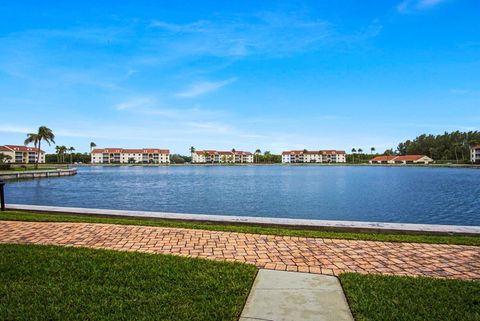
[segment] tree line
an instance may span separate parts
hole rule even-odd
[[[398,144],[396,150],[390,149],[385,150],[383,155],[426,155],[435,160],[445,161],[470,162],[470,147],[474,145],[480,144],[480,131],[469,131],[467,132],[455,131],[437,135],[429,134],[423,134],[418,136],[412,140],[407,140]],[[68,162],[73,163],[75,162],[90,163],[90,154],[86,153],[74,153],[75,147],[55,146],[56,154],[46,154],[46,163],[64,163]],[[27,145],[33,144],[35,148],[41,148],[42,141],[48,144],[54,143],[55,136],[50,128],[44,126],[40,126],[37,132],[28,134],[24,144]],[[369,151],[365,152],[360,148],[352,148],[351,153],[346,155],[348,162],[367,162],[373,157],[377,155],[375,147],[371,147]],[[281,155],[277,154],[273,154],[268,151],[261,152],[258,148],[254,153],[254,163],[281,163],[282,159]],[[172,163],[183,163],[191,161],[191,157],[177,154],[170,155]],[[8,160],[8,155],[1,155],[0,162]],[[90,153],[96,145],[93,141],[90,144]],[[193,153],[196,149],[192,146],[189,150]],[[35,165],[38,166],[38,158]]]
[[[424,134],[418,136],[414,139],[399,143],[397,147],[396,153],[400,155],[426,155],[435,160],[447,160],[459,162],[470,162],[470,147],[477,144],[480,144],[480,131],[470,131],[466,132],[456,131],[450,133],[446,132],[440,135]]]

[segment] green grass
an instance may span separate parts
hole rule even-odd
[[[46,170],[55,170],[59,168],[51,167],[40,167],[36,169],[37,168],[32,167],[28,167],[24,168],[20,167],[13,167],[7,170],[0,170],[0,172],[12,172],[29,171],[34,171],[39,170],[37,171]]]
[[[378,320],[385,321],[396,320],[400,321],[429,320],[476,321],[480,320],[480,281],[449,280],[428,278],[400,277],[396,276],[365,275],[350,273],[346,273],[339,276],[351,309],[356,321]]]
[[[257,272],[254,266],[237,263],[218,262],[165,255],[33,245],[0,245],[0,320],[170,320],[174,321],[189,320],[237,320]]]
[[[7,211],[5,212],[0,212],[0,220],[30,221],[53,222],[74,222],[103,223],[129,225],[156,226],[182,228],[187,228],[236,232],[287,236],[306,237],[359,240],[395,242],[423,243],[442,244],[452,244],[480,246],[480,236],[442,236],[371,233],[334,232],[330,231],[269,227],[246,225],[227,225],[189,222],[185,221],[133,219],[123,218],[107,218],[65,214],[49,214],[18,211]]]

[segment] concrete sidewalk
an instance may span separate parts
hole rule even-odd
[[[252,321],[256,320],[273,321],[330,321],[354,321],[339,281],[336,277],[303,273],[266,270],[261,269],[257,276],[239,321]]]

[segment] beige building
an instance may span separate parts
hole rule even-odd
[[[379,164],[405,164],[409,163],[420,164],[428,164],[434,162],[432,161],[434,160],[427,156],[423,155],[407,155],[403,156],[379,156],[375,157],[369,161],[369,163],[374,164],[374,163]]]
[[[91,164],[107,164],[130,163],[159,164],[165,164],[170,163],[170,153],[168,149],[147,148],[139,149],[108,148],[102,149],[94,149],[91,153]]]
[[[0,153],[10,156],[10,159],[5,159],[4,162],[9,163],[36,163],[38,156],[39,158],[38,163],[45,163],[45,152],[37,148],[29,147],[21,145],[4,145],[0,147]]]
[[[294,150],[290,151],[286,151],[282,152],[282,163],[346,163],[346,155],[345,151],[339,150],[320,150],[316,151],[300,150]]]
[[[470,149],[471,162],[474,163],[480,163],[480,145],[475,145],[477,146],[472,146]]]
[[[192,163],[254,163],[254,156],[251,152],[239,151],[227,151],[205,150],[199,150],[192,153]]]

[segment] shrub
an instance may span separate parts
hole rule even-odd
[[[0,164],[0,170],[9,170],[11,169],[11,165],[9,164]]]

